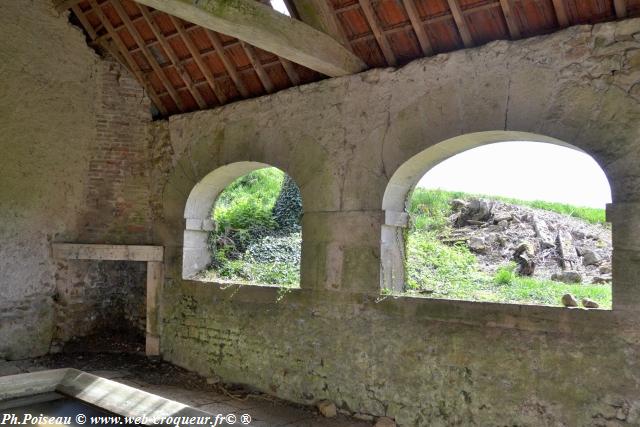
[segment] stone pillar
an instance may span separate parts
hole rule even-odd
[[[379,293],[380,251],[380,227],[382,223],[382,211],[337,211],[333,212],[305,212],[303,216],[303,238],[301,274],[301,288],[306,289],[314,289],[350,292]]]
[[[408,214],[404,212],[387,211],[385,213],[385,223],[382,227],[381,238],[381,288],[395,292],[403,292],[405,285],[405,254],[404,229],[408,226],[409,218]]]
[[[211,262],[211,255],[208,248],[208,239],[210,231],[214,230],[215,224],[211,219],[193,218],[187,218],[185,227],[184,236],[183,264],[182,275],[183,278],[191,278],[208,266]]]
[[[159,312],[158,308],[159,300],[159,292],[163,282],[163,262],[149,261],[147,265],[146,298],[146,356],[156,356],[160,355],[160,343]]]
[[[607,205],[607,219],[612,225],[613,257],[612,263],[613,271],[613,310],[618,311],[638,311],[640,307],[640,203],[614,203]]]

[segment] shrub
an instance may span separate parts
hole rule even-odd
[[[276,168],[265,168],[250,173],[236,180],[221,193],[216,202],[212,215],[216,223],[216,229],[209,235],[209,245],[212,256],[211,271],[203,275],[207,277],[213,276],[225,279],[286,286],[296,285],[299,281],[299,271],[301,239],[299,222],[302,209],[302,203],[299,191],[294,181]]]
[[[298,187],[292,179],[287,175],[283,181],[282,188],[273,208],[272,215],[278,229],[283,230],[300,230],[300,220],[302,213],[302,198]]]
[[[511,261],[509,264],[499,267],[494,277],[494,281],[498,284],[506,285],[514,282],[516,278],[516,274],[515,272],[517,264]]]

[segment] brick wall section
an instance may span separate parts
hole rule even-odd
[[[86,185],[86,209],[80,227],[82,241],[99,243],[104,242],[115,244],[143,244],[149,242],[151,231],[149,216],[149,158],[147,148],[147,125],[151,121],[150,104],[141,87],[123,67],[111,60],[102,61],[96,110],[96,138],[92,146],[88,177]]]
[[[98,93],[96,100],[96,138],[90,145],[88,174],[85,185],[85,205],[79,228],[79,241],[87,243],[131,244],[149,244],[151,231],[149,201],[149,164],[147,128],[151,118],[149,101],[143,90],[127,70],[108,57],[99,64]],[[117,330],[145,331],[145,306],[146,264],[133,262],[64,261],[59,263],[56,278],[56,315],[54,343],[62,343],[74,337]]]

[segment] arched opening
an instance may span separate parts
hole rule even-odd
[[[186,228],[184,237],[183,278],[214,282],[299,287],[300,272],[302,200],[299,189],[293,179],[279,169],[258,162],[238,162],[216,169],[195,186],[189,197],[185,211]]]
[[[442,142],[416,155],[398,169],[389,183],[383,200],[386,222],[382,231],[382,288],[388,292],[439,298],[522,304],[560,305],[572,299],[563,297],[569,293],[580,304],[592,305],[590,300],[602,308],[611,308],[612,256],[611,230],[605,219],[605,204],[610,202],[610,189],[606,176],[598,164],[581,150],[551,138],[511,132],[485,132],[467,135]],[[600,192],[599,200],[593,196]]]

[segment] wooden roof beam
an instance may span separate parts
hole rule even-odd
[[[422,21],[417,10],[414,0],[402,0],[413,29],[416,35],[422,51],[425,56],[433,55],[433,49],[426,32]]]
[[[152,31],[156,39],[175,68],[185,85],[200,108],[206,108],[207,104],[198,90],[195,86],[193,81],[188,72],[182,64],[172,47],[168,42],[157,23],[151,15],[148,8],[146,6],[139,4],[138,6],[146,23]]]
[[[501,7],[510,35],[511,39],[518,39],[522,36],[517,22],[513,13],[511,2],[513,0],[500,0]]]
[[[215,81],[214,75],[208,66],[204,61],[199,50],[188,34],[186,33],[182,24],[178,19],[171,15],[168,16],[179,34],[183,42],[186,46],[201,72],[204,76],[215,95],[217,97],[220,104],[226,103],[227,97],[218,86]]]
[[[464,45],[467,48],[474,46],[474,42],[467,24],[463,13],[459,5],[457,0],[447,0],[453,17]]]
[[[622,19],[626,17],[628,13],[627,8],[627,0],[614,0],[614,6],[617,18]]]
[[[152,53],[148,49],[145,41],[139,33],[136,27],[131,22],[128,14],[120,2],[120,0],[111,0],[111,3],[120,19],[129,33],[140,48],[146,60],[158,77],[161,82],[180,111],[185,111],[184,103],[163,69],[162,70]]]
[[[569,21],[564,0],[552,0],[554,10],[557,18],[558,24],[561,27],[565,27],[569,26]]]
[[[134,75],[138,81],[146,91],[149,97],[156,107],[163,115],[167,115],[168,111],[158,96],[150,83],[139,66],[131,56],[128,51],[126,46],[117,35],[111,23],[95,0],[88,0],[89,3],[92,9],[105,29],[110,35],[120,53],[121,56],[125,59],[129,69]]]
[[[351,74],[361,71],[366,67],[363,61],[329,36],[301,22],[281,14],[267,6],[253,0],[200,0],[196,2],[189,0],[136,0],[141,3],[211,30],[237,38],[260,48],[329,76],[338,76]]]
[[[397,60],[393,51],[385,35],[382,30],[370,0],[359,0],[360,7],[362,8],[365,18],[369,25],[389,66],[397,66]]]

